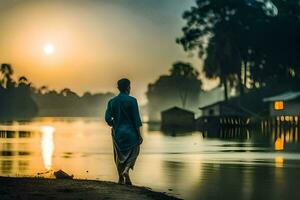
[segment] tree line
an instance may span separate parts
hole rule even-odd
[[[114,95],[111,93],[101,93],[91,94],[90,92],[86,92],[81,96],[80,96],[70,89],[66,88],[59,91],[49,89],[46,85],[39,88],[34,87],[32,83],[24,76],[21,76],[17,81],[12,78],[14,72],[12,66],[9,64],[1,64],[0,71],[0,119],[4,120],[21,119],[26,119],[41,116],[58,116],[62,117],[83,116],[98,117],[103,115],[107,101]]]

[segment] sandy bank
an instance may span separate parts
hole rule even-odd
[[[63,199],[65,200],[70,199],[74,199],[78,200],[82,199],[95,200],[93,199],[106,200],[118,199],[127,200],[131,199],[134,200],[151,200],[155,199],[164,200],[173,200],[177,198],[168,196],[162,193],[154,192],[145,188],[132,186],[121,185],[114,183],[110,182],[86,180],[72,180],[50,179],[24,178],[16,178],[0,177],[0,200],[7,200],[15,199],[34,200]]]

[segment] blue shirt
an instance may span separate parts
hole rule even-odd
[[[114,143],[119,150],[126,150],[136,146],[142,143],[142,139],[140,135],[139,129],[142,125],[139,112],[137,100],[133,97],[125,93],[120,93],[119,95],[113,98],[108,102],[107,109],[105,113],[105,120],[109,126],[111,126],[113,130],[112,133]]]

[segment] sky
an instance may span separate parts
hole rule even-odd
[[[121,78],[126,77],[132,81],[132,94],[138,98],[142,103],[146,103],[145,93],[148,84],[157,80],[160,75],[167,74],[172,64],[179,60],[192,63],[197,70],[201,71],[202,62],[196,55],[192,57],[187,53],[183,51],[182,47],[175,42],[176,37],[182,36],[181,29],[185,22],[181,19],[182,13],[194,4],[194,0],[71,0],[59,1],[53,0],[49,1],[43,0],[0,0],[0,63],[9,63],[13,66],[16,78],[24,74],[37,88],[45,85],[52,89],[60,90],[64,88],[69,88],[81,95],[84,91],[99,92],[105,92],[110,91],[116,93],[116,81]],[[217,82],[204,80],[204,89],[209,89],[215,86]]]

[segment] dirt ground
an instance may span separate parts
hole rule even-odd
[[[83,200],[87,199],[90,200],[111,200],[115,199],[130,200],[173,200],[177,198],[161,193],[152,191],[146,188],[133,186],[122,185],[110,182],[87,180],[71,180],[55,179],[33,178],[20,178],[0,177],[0,199],[3,200],[47,200],[61,199],[66,200],[70,199]]]

